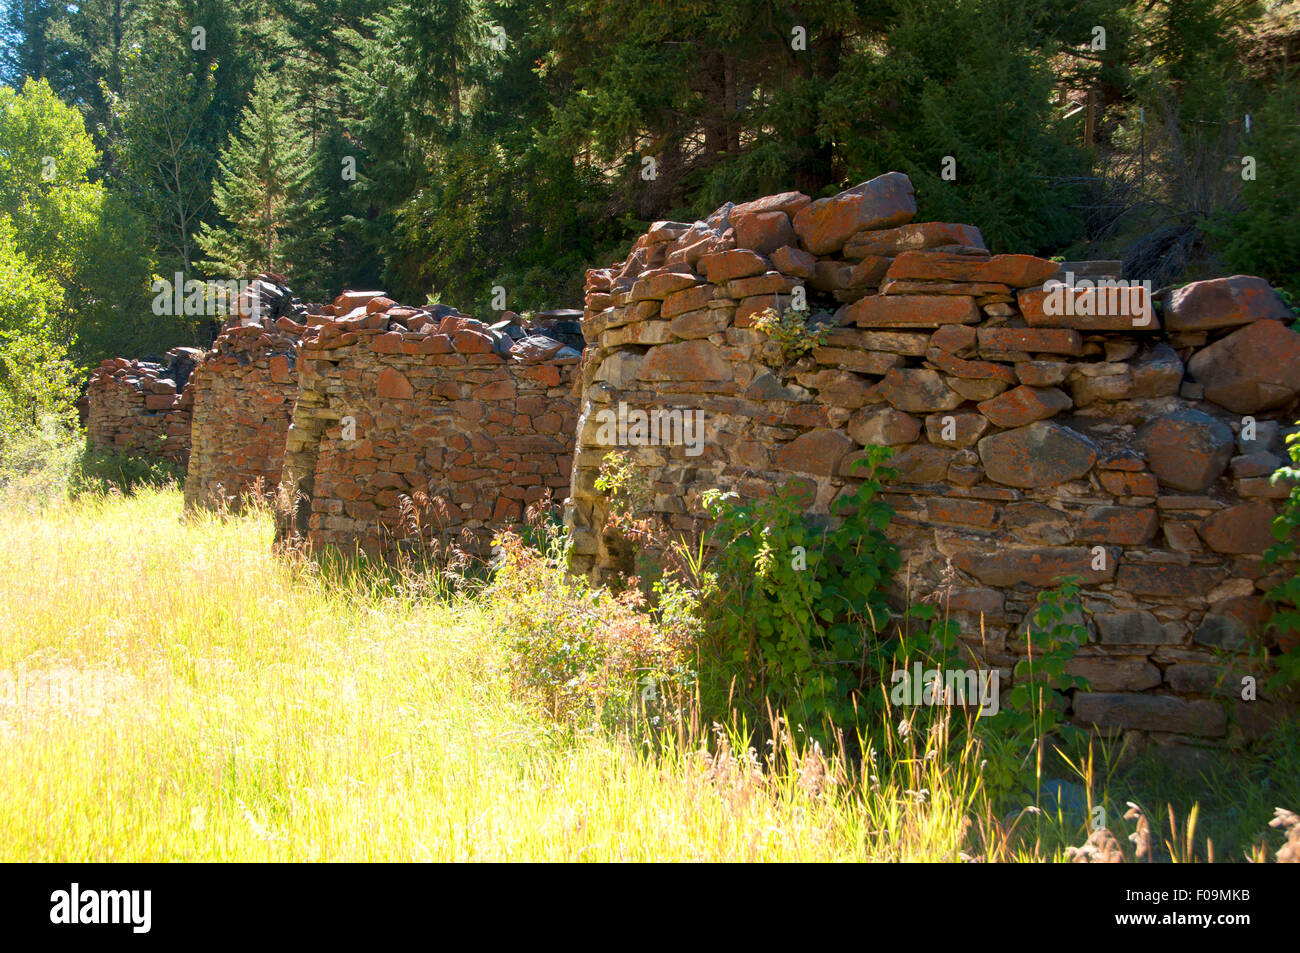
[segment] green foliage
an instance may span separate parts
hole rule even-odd
[[[63,297],[55,281],[41,275],[18,246],[16,231],[5,217],[0,214],[0,485],[43,483],[47,455],[59,456],[59,449],[68,443],[77,426],[72,404],[75,394],[73,369],[53,335],[53,315]]]
[[[649,500],[650,490],[647,474],[635,465],[630,454],[625,451],[611,451],[606,454],[594,483],[595,489],[609,498],[611,514],[615,520],[626,523],[634,518],[637,513]]]
[[[1296,554],[1300,539],[1300,433],[1287,436],[1287,451],[1292,465],[1282,467],[1272,475],[1271,482],[1287,481],[1293,484],[1272,525],[1272,535],[1277,542],[1264,553],[1265,566],[1287,565],[1289,572],[1265,594],[1265,598],[1274,604],[1274,611],[1267,628],[1286,638],[1294,639],[1294,634],[1300,631],[1300,572],[1296,568]],[[1276,659],[1276,670],[1270,679],[1269,686],[1275,689],[1293,689],[1300,684],[1300,648],[1293,648]]]
[[[1219,241],[1222,255],[1235,272],[1259,275],[1295,293],[1300,293],[1300,225],[1294,212],[1300,203],[1300,79],[1295,75],[1277,82],[1253,118],[1252,133],[1240,148],[1256,161],[1255,177],[1241,182],[1241,209],[1234,214],[1225,214],[1206,224],[1207,231]]]
[[[0,81],[19,87],[25,78],[43,79],[55,65],[55,52],[50,41],[50,31],[61,6],[51,0],[10,0],[5,5],[0,25],[0,75]]]
[[[143,28],[140,42],[122,57],[121,91],[108,91],[112,128],[120,167],[119,184],[148,224],[150,239],[167,271],[176,268],[189,273],[197,254],[196,238],[202,219],[210,213],[218,143],[211,140],[213,125],[224,129],[224,123],[215,123],[215,63],[206,63],[189,49],[189,24],[183,10],[160,8]]]
[[[767,308],[755,317],[753,326],[766,335],[777,345],[783,361],[788,364],[822,343],[832,327],[829,323],[812,324],[807,311],[787,309],[780,311],[774,308]]]
[[[315,170],[310,137],[288,107],[283,87],[272,77],[265,74],[257,79],[249,106],[244,110],[238,134],[230,139],[219,162],[220,176],[213,189],[214,204],[228,225],[215,227],[204,222],[197,241],[209,258],[203,265],[217,274],[236,278],[263,272],[284,275],[292,285],[308,271],[323,235],[313,218],[321,199],[311,193]]]
[[[898,551],[883,535],[893,510],[878,497],[884,479],[894,473],[883,466],[891,451],[870,446],[860,464],[862,483],[832,507],[839,525],[817,525],[805,517],[806,491],[793,484],[766,499],[746,503],[715,490],[705,493],[704,504],[714,524],[710,537],[718,589],[705,609],[708,631],[702,650],[701,694],[707,710],[726,711],[727,699],[753,724],[767,722],[767,703],[815,733],[853,723],[859,695],[869,677],[879,672],[890,611],[885,599],[885,585],[899,564]]]
[[[404,301],[432,294],[483,317],[498,284],[513,311],[579,303],[583,269],[625,256],[629,239],[655,219],[699,217],[722,203],[795,188],[817,197],[895,168],[912,176],[923,218],[975,223],[993,249],[1057,254],[1080,238],[1111,238],[1124,218],[1123,244],[1104,253],[1157,261],[1142,273],[1182,270],[1181,242],[1203,246],[1202,219],[1222,260],[1287,286],[1296,283],[1294,94],[1281,87],[1263,104],[1245,33],[1261,14],[1254,2],[1090,0],[921,0],[887,4],[834,0],[797,8],[694,0],[526,3],[511,0],[293,0],[88,0],[63,7],[34,0],[14,0],[7,9],[6,79],[48,79],[49,88],[26,107],[45,131],[68,129],[62,140],[10,130],[20,160],[0,178],[0,194],[20,188],[40,201],[11,214],[27,258],[65,290],[59,330],[78,363],[196,340],[201,330],[179,317],[154,320],[142,309],[150,273],[193,272],[204,234],[212,267],[284,270],[304,297],[326,299],[345,285],[382,287]],[[258,117],[276,115],[278,170],[255,170],[248,128],[230,140],[249,106]],[[1100,105],[1097,153],[1081,150],[1081,118],[1067,119],[1060,93],[1093,90]],[[28,189],[37,157],[60,147],[58,188]],[[1142,188],[1111,171],[1104,149],[1135,159],[1141,143]],[[255,216],[252,208],[276,180],[285,187],[284,215]],[[1241,145],[1260,161],[1256,182],[1228,182]],[[254,84],[270,74],[281,88],[269,108]],[[1232,133],[1249,110],[1257,131],[1243,144]],[[1157,146],[1152,137],[1164,104],[1170,129]],[[1089,46],[1095,25],[1107,30],[1106,49]],[[1149,119],[1139,130],[1129,119],[1144,105]],[[948,155],[955,159],[955,180],[941,174]]]
[[[1062,719],[1067,702],[1064,690],[1087,689],[1086,679],[1066,674],[1065,666],[1074,656],[1079,646],[1088,641],[1088,627],[1070,618],[1080,616],[1079,585],[1074,581],[1066,581],[1055,589],[1039,593],[1038,604],[1027,631],[1028,657],[1018,662],[1012,673],[1016,683],[1007,698],[1006,708],[1014,717],[1007,720],[1016,728],[1034,727],[1038,734],[1049,734],[1065,726]]]
[[[616,597],[606,589],[592,589],[583,578],[570,577],[565,570],[564,537],[554,532],[540,548],[529,547],[518,535],[506,534],[493,542],[500,547],[488,596],[511,647],[511,674],[522,693],[543,705],[554,719],[582,728],[591,724],[626,725],[635,719],[656,726],[691,694],[694,677],[690,662],[699,623],[689,607],[680,600],[656,618],[646,612],[638,590],[632,589]]]
[[[1084,155],[1070,143],[1052,108],[1052,91],[1057,78],[1050,58],[1057,48],[1040,34],[1035,14],[1052,4],[1025,4],[1016,0],[923,0],[903,6],[880,45],[868,45],[848,56],[841,71],[829,81],[819,129],[823,135],[842,143],[847,181],[855,182],[894,169],[910,175],[927,219],[976,223],[993,251],[1043,251],[1066,243],[1078,232],[1077,195],[1053,182],[1082,174],[1086,167]],[[954,179],[943,178],[945,156],[955,160]]]
[[[67,486],[68,493],[73,496],[87,493],[94,494],[113,491],[130,493],[148,486],[162,486],[182,483],[185,475],[183,468],[160,458],[119,453],[95,448],[87,444],[79,446]]]
[[[1034,754],[1042,755],[1047,738],[1056,738],[1068,747],[1077,747],[1086,738],[1082,730],[1064,720],[1068,700],[1067,691],[1088,690],[1087,679],[1066,673],[1066,667],[1080,646],[1088,642],[1088,628],[1081,623],[1082,613],[1077,580],[1067,578],[1056,589],[1040,592],[1036,609],[1027,628],[1028,655],[1016,663],[1013,672],[1014,686],[1001,697],[999,713],[979,721],[978,728],[988,759],[983,775],[985,786],[995,798],[1022,793],[1033,780],[1041,780],[1041,761],[1035,761]]]
[[[28,80],[19,93],[0,87],[0,215],[12,224],[11,241],[44,280],[55,283],[62,293],[58,301],[47,301],[48,335],[84,365],[122,351],[122,345],[137,345],[131,353],[176,345],[177,329],[166,321],[156,321],[144,309],[152,263],[139,219],[121,200],[92,179],[99,157],[77,111],[61,103],[46,83]]]
[[[98,157],[77,112],[60,101],[46,83],[28,79],[20,92],[0,87],[0,214],[7,216],[14,227],[16,244],[41,273],[67,286],[77,274],[87,234],[92,229],[102,201],[102,190],[88,179]]]

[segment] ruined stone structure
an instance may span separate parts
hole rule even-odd
[[[190,450],[192,389],[189,385],[192,370],[203,353],[196,348],[178,347],[168,351],[166,363],[118,358],[104,360],[91,376],[86,393],[86,423],[90,445],[106,450],[164,460],[183,467],[187,462]]]
[[[330,305],[306,309],[271,275],[253,290],[262,311],[233,321],[208,354],[176,348],[165,365],[119,359],[101,364],[88,386],[88,425],[94,445],[188,461],[187,505],[283,484],[295,499],[276,530],[280,538],[379,557],[448,540],[483,555],[495,530],[523,518],[527,505],[567,493],[574,569],[602,581],[629,568],[628,543],[606,528],[607,500],[594,486],[605,454],[624,448],[651,481],[653,514],[688,534],[705,528],[701,494],[714,486],[756,498],[796,478],[812,489],[816,517],[856,486],[852,468],[868,445],[890,445],[898,475],[885,489],[896,515],[888,531],[904,557],[896,603],[940,592],[962,628],[971,654],[1005,675],[1026,652],[1026,621],[1039,592],[1067,574],[1083,580],[1083,618],[1092,638],[1071,665],[1093,688],[1072,699],[1080,723],[1216,744],[1265,726],[1277,710],[1270,700],[1242,701],[1223,678],[1225,657],[1249,673],[1264,674],[1246,652],[1278,653],[1262,595],[1284,571],[1261,562],[1285,483],[1273,483],[1300,394],[1300,335],[1288,328],[1292,314],[1263,280],[1244,276],[1196,282],[1155,301],[1147,291],[1058,284],[1061,280],[1117,278],[1118,263],[1057,263],[1025,255],[991,255],[973,225],[913,222],[917,210],[907,177],[893,172],[828,199],[786,193],[720,209],[702,223],[655,223],[621,263],[588,272],[585,312],[545,312],[526,328],[513,317],[489,326],[446,306],[404,307],[378,292],[346,292]]]
[[[347,292],[305,331],[300,355],[298,399],[286,445],[285,477],[297,496],[295,513],[280,526],[279,537],[296,536],[314,548],[325,546],[377,556],[452,538],[471,553],[486,553],[494,530],[522,519],[527,505],[551,496],[562,499],[568,486],[578,397],[574,390],[580,354],[560,341],[505,322],[490,327],[443,305],[428,309],[402,307],[375,292]]]
[[[788,193],[721,208],[702,223],[655,223],[622,263],[588,272],[582,402],[567,519],[575,536],[574,568],[600,579],[626,568],[627,548],[606,528],[606,501],[593,485],[611,443],[600,427],[614,413],[679,411],[704,421],[698,456],[683,441],[625,440],[624,447],[651,478],[654,512],[675,528],[697,532],[702,526],[701,492],[714,486],[757,497],[797,477],[815,487],[814,514],[856,486],[850,468],[868,444],[891,445],[899,476],[886,490],[897,515],[889,531],[905,559],[898,583],[916,597],[944,588],[973,653],[1005,673],[1024,655],[1026,618],[1038,592],[1068,573],[1083,579],[1084,621],[1092,635],[1072,666],[1094,689],[1073,699],[1075,718],[1108,729],[1137,729],[1160,737],[1218,742],[1268,721],[1271,704],[1226,698],[1217,651],[1242,652],[1263,635],[1264,593],[1276,576],[1261,564],[1277,502],[1289,488],[1271,483],[1300,388],[1300,335],[1288,328],[1289,313],[1265,282],[1242,276],[1192,284],[1155,303],[1143,291],[1117,295],[1084,287],[1048,291],[1061,266],[1029,255],[989,255],[977,227],[912,221],[917,209],[908,178],[893,172],[828,199]],[[759,315],[807,301],[809,326],[829,325],[821,344],[794,360],[754,324]]]
[[[192,383],[193,399],[192,446],[185,485],[186,507],[237,503],[244,495],[259,488],[264,495],[273,492],[280,482],[286,436],[297,395],[297,351],[304,326],[282,316],[276,325],[265,327],[259,324],[226,328],[195,370]]]

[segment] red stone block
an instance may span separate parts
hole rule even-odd
[[[770,267],[767,258],[745,247],[702,256],[698,263],[700,269],[710,283],[718,284],[730,280],[765,273]]]
[[[397,354],[401,352],[401,347],[403,339],[400,333],[390,332],[378,336],[373,339],[371,343],[371,347],[376,353],[393,354]]]
[[[414,390],[408,379],[400,372],[390,367],[384,367],[379,374],[376,387],[376,393],[380,398],[391,399],[407,399],[413,396]]]
[[[961,296],[884,296],[874,295],[862,298],[842,308],[839,313],[840,325],[854,324],[860,327],[882,328],[937,327],[948,324],[974,324],[980,320],[980,313],[972,298]]]

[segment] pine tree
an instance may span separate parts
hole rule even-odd
[[[19,89],[25,78],[42,79],[49,72],[53,59],[49,35],[50,26],[59,14],[59,5],[49,0],[10,0],[0,18],[0,79]]]
[[[213,189],[215,203],[227,225],[215,227],[204,222],[198,241],[208,258],[204,266],[217,273],[235,276],[265,271],[284,275],[292,281],[294,274],[308,270],[311,247],[320,238],[313,226],[320,199],[314,192],[315,160],[308,130],[297,120],[278,82],[268,74],[257,79],[249,105],[244,109],[238,133],[230,140],[219,161],[220,176]]]

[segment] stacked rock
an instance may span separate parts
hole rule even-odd
[[[186,465],[189,455],[193,393],[189,383],[192,371],[203,352],[195,348],[179,347],[168,350],[165,362],[119,358],[105,359],[91,375],[86,393],[86,424],[89,444],[98,448]]]
[[[272,325],[282,318],[299,319],[309,310],[293,293],[280,275],[262,274],[248,282],[248,288],[241,293],[228,326],[261,324]]]
[[[563,342],[506,321],[491,326],[445,305],[406,308],[379,292],[348,291],[321,315],[310,315],[302,337],[298,399],[286,445],[285,475],[297,498],[296,510],[280,522],[280,539],[295,537],[314,547],[328,546],[380,556],[450,538],[474,554],[488,551],[494,530],[524,517],[524,506],[564,492],[568,485],[577,400],[572,389],[581,353]]]
[[[1218,739],[1265,722],[1271,703],[1219,697],[1216,651],[1279,647],[1260,627],[1267,611],[1261,596],[1279,576],[1261,562],[1276,504],[1290,487],[1271,482],[1300,389],[1300,336],[1287,325],[1293,316],[1265,281],[1245,275],[1194,283],[1157,302],[1145,287],[1077,280],[1091,270],[1026,255],[990,254],[977,227],[918,222],[911,185],[903,174],[890,173],[826,199],[787,193],[722,208],[700,223],[655,222],[623,262],[587,273],[582,406],[567,519],[575,535],[573,567],[601,579],[626,570],[628,551],[606,527],[607,501],[594,484],[605,454],[622,446],[650,476],[653,513],[677,530],[697,531],[703,522],[702,492],[715,486],[758,497],[796,477],[812,488],[817,514],[856,486],[852,468],[869,444],[892,446],[898,477],[886,490],[897,513],[889,532],[903,552],[911,597],[942,589],[975,654],[1006,673],[1027,650],[1024,628],[1037,593],[1068,574],[1083,580],[1084,621],[1093,637],[1071,668],[1091,679],[1093,691],[1076,697],[1074,711],[1083,722],[1170,737]],[[609,437],[614,411],[701,415],[702,444]],[[761,315],[802,305],[810,347],[795,358],[754,325]]]
[[[297,365],[299,344],[307,326],[282,313],[271,325],[234,323],[221,333],[194,373],[192,443],[185,486],[186,507],[238,507],[249,493],[273,494],[281,480],[285,441],[297,395]]]

